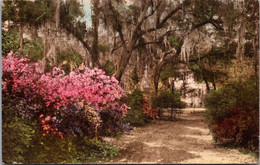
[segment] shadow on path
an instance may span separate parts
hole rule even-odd
[[[120,148],[121,152],[121,155],[110,162],[96,162],[99,163],[126,164],[141,163],[154,163],[158,164],[163,163],[252,163],[256,163],[259,161],[254,157],[249,155],[245,155],[234,149],[226,149],[216,146],[213,141],[209,130],[200,109],[200,110],[194,112],[190,110],[184,111],[184,113],[178,115],[177,119],[172,121],[157,120],[146,126],[137,128],[130,132],[124,134],[122,138],[118,139],[112,138],[104,138],[107,142]]]

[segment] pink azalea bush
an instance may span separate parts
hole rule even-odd
[[[38,63],[30,62],[30,59],[26,58],[20,58],[16,56],[11,51],[7,56],[2,58],[3,68],[3,79],[2,81],[3,91],[12,95],[21,95],[28,100],[33,100],[38,99],[37,104],[42,104],[43,110],[40,114],[42,119],[42,124],[46,118],[50,121],[55,121],[56,114],[67,106],[73,104],[79,105],[79,107],[85,111],[89,111],[90,108],[85,107],[93,107],[97,113],[106,110],[114,111],[122,117],[126,114],[128,107],[124,104],[120,104],[119,100],[123,95],[123,90],[119,85],[119,83],[115,77],[106,76],[103,70],[95,68],[93,69],[85,68],[84,72],[76,72],[72,71],[67,76],[64,71],[59,68],[54,67],[51,72],[45,73],[42,66]],[[43,129],[46,133],[51,132],[57,132],[57,129],[43,123]],[[91,122],[97,125],[101,122],[99,118],[97,118]],[[90,120],[87,117],[86,120]]]

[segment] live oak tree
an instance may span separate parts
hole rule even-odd
[[[182,2],[184,3],[169,1],[154,1],[154,0],[142,2],[134,1],[132,5],[127,8],[124,2],[110,1],[103,2],[103,19],[107,26],[112,28],[118,39],[115,43],[114,49],[118,49],[121,47],[123,50],[122,55],[118,55],[119,61],[115,76],[120,80],[134,52],[138,52],[142,48],[146,52],[141,52],[154,61],[153,63],[154,67],[153,72],[153,80],[156,94],[158,85],[160,72],[163,66],[169,62],[173,61],[177,63],[181,61],[180,57],[184,54],[183,59],[188,59],[188,55],[190,52],[186,49],[202,49],[202,44],[196,48],[190,48],[189,41],[190,36],[193,32],[195,35],[200,33],[206,25],[212,25],[214,29],[223,30],[222,25],[221,17],[217,15],[217,10],[215,9],[206,14],[199,20],[195,14],[199,4],[187,0]],[[219,3],[218,1],[211,1],[211,7]],[[204,55],[210,50],[200,50],[201,52],[205,51]],[[195,44],[201,42],[198,38]],[[202,11],[209,10],[201,8]]]

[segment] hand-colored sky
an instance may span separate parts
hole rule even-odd
[[[89,27],[91,26],[91,0],[81,0],[81,2],[83,5],[83,10],[85,11],[85,15],[83,20],[87,22],[86,24],[88,28]]]
[[[89,27],[91,26],[91,0],[80,0],[80,4],[81,2],[83,6],[83,10],[85,11],[85,15],[83,19],[83,20],[87,22],[86,24],[88,28]],[[127,5],[128,4],[131,3],[131,0],[126,0]]]

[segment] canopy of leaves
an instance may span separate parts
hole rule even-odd
[[[17,51],[19,47],[18,40],[18,33],[17,29],[13,28],[11,28],[8,32],[4,31],[2,31],[2,56],[6,56],[10,51],[14,51],[15,53]]]
[[[60,8],[60,18],[61,27],[62,27],[73,33],[78,37],[82,39],[84,38],[86,30],[86,22],[84,22],[80,21],[80,18],[84,16],[84,12],[81,4],[76,0],[68,0],[66,1],[61,1]]]
[[[53,1],[51,0],[46,0],[42,1],[42,0],[29,1],[13,0],[16,5],[16,7],[13,6],[12,1],[4,1],[4,4],[2,21],[10,20],[16,23],[28,24],[31,25],[38,26],[45,21],[48,20],[52,19],[54,16],[54,10]],[[15,14],[15,10],[17,10],[19,18],[18,17],[18,21]]]
[[[177,72],[175,71],[177,71],[175,66],[173,65],[175,64],[169,63],[167,64],[163,67],[161,72],[160,73],[160,78],[163,80],[165,80],[171,77],[175,77],[177,76]]]

